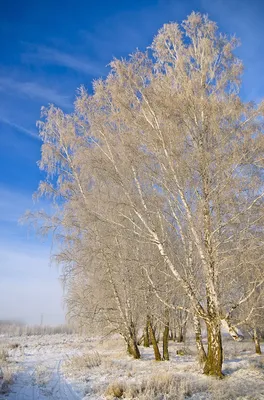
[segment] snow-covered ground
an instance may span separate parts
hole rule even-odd
[[[107,340],[91,339],[75,335],[55,335],[5,338],[0,338],[0,346],[7,348],[9,353],[8,362],[9,369],[15,372],[13,382],[9,387],[9,392],[0,395],[0,399],[15,400],[42,400],[46,399],[61,400],[71,400],[84,399],[96,400],[120,398],[147,400],[171,400],[184,399],[199,400],[264,399],[264,357],[254,355],[254,347],[252,343],[246,341],[237,343],[227,339],[224,344],[225,354],[224,372],[226,377],[221,381],[201,375],[195,359],[195,345],[191,342],[186,345],[170,343],[171,360],[167,362],[155,362],[151,348],[140,348],[142,355],[142,360],[133,360],[127,356],[122,341],[116,337]],[[177,355],[176,350],[183,350],[185,355]]]
[[[74,337],[70,335],[47,335],[43,336],[18,337],[8,338],[1,338],[0,343],[8,349],[9,356],[8,361],[9,369],[15,368],[15,374],[12,386],[10,384],[9,393],[0,395],[0,399],[16,400],[47,399],[66,399],[73,400],[81,398],[81,393],[76,392],[72,387],[65,379],[61,370],[61,366],[66,357],[70,357],[72,353],[76,351],[76,341]]]

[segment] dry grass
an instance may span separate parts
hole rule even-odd
[[[104,381],[97,382],[92,379],[93,385],[89,392],[110,400],[118,398],[144,400],[181,400],[189,398],[193,398],[228,400],[242,399],[253,400],[264,398],[264,369],[262,356],[255,358],[253,345],[251,341],[237,342],[225,340],[224,346],[226,359],[224,371],[227,375],[223,381],[207,377],[199,372],[199,368],[195,361],[195,345],[188,343],[188,345],[176,344],[171,343],[171,361],[167,363],[155,363],[150,351],[142,348],[142,360],[133,360],[121,354],[122,343],[118,346],[118,340],[114,340],[114,347],[107,343],[103,346],[108,349],[115,348],[110,351],[105,351],[100,370],[94,373],[106,376]],[[98,347],[102,350],[99,343]],[[151,354],[150,359],[148,353]]]
[[[85,370],[97,367],[101,365],[102,361],[100,354],[97,352],[93,352],[93,353],[78,355],[71,357],[67,359],[64,364],[63,369],[68,372],[85,371]]]
[[[105,395],[107,399],[119,398],[123,397],[124,398],[125,391],[126,391],[126,384],[120,381],[118,382],[119,381],[109,384],[104,394]]]
[[[264,399],[264,381],[263,366],[253,365],[251,371],[248,367],[246,372],[238,371],[237,376],[227,377],[223,380],[214,379],[203,376],[193,379],[185,375],[162,372],[157,375],[152,375],[144,379],[139,383],[123,380],[116,380],[109,384],[103,393],[104,397],[109,400],[121,398],[126,399],[149,400],[183,400],[189,398],[200,398],[214,400],[231,400],[244,399],[251,400]]]
[[[16,369],[12,366],[8,364],[6,364],[0,369],[2,369],[3,379],[7,384],[11,384],[13,382],[14,374],[16,371]]]
[[[0,362],[1,364],[7,362],[9,356],[7,348],[3,347],[0,347]]]
[[[106,399],[124,398],[128,399],[147,400],[183,400],[187,397],[195,393],[201,392],[206,389],[205,383],[203,380],[195,382],[195,386],[193,383],[186,379],[186,376],[177,375],[170,373],[164,372],[157,375],[153,375],[147,378],[143,379],[141,383],[128,383],[121,380],[119,381],[115,381],[109,384],[104,393]]]
[[[16,349],[21,347],[22,346],[18,343],[13,343],[9,344],[9,347],[11,350]]]
[[[34,380],[34,381],[38,386],[45,387],[47,384],[51,379],[53,371],[49,369],[43,365],[38,365],[35,369],[33,374],[32,376]]]
[[[124,341],[119,337],[114,337],[110,339],[109,338],[105,340],[103,339],[98,342],[97,345],[101,350],[111,350],[109,351],[124,349],[124,353],[125,352]]]
[[[244,340],[240,342],[237,342],[232,339],[225,339],[223,345],[224,343],[223,349],[224,347],[224,355],[226,359],[232,359],[232,358],[240,356],[247,353],[253,353],[254,355],[254,343],[250,340]]]
[[[18,370],[18,366],[13,363],[6,362],[2,364],[1,363],[0,374],[0,375],[2,379],[0,379],[0,394],[4,394],[8,393],[10,385],[14,382],[14,377]]]

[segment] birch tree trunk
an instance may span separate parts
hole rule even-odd
[[[149,331],[148,327],[149,323],[149,316],[147,316],[146,324],[144,330],[144,334],[143,332],[144,339],[143,343],[144,347],[150,347],[149,335]]]
[[[139,349],[137,343],[137,337],[134,323],[132,322],[134,321],[130,321],[129,331],[128,348],[128,352],[134,357],[132,358],[138,359],[141,357]]]
[[[176,339],[177,342],[180,343],[184,342],[183,328],[181,327],[179,327]]]
[[[169,361],[169,352],[168,348],[169,342],[169,311],[167,308],[165,311],[165,325],[163,333],[163,360]]]
[[[261,348],[260,345],[260,340],[257,329],[258,328],[254,327],[253,334],[253,338],[255,345],[255,350],[256,354],[262,354]]]
[[[193,319],[195,334],[196,347],[197,349],[198,359],[200,366],[204,366],[207,358],[205,350],[203,344],[202,339],[201,326],[199,318],[196,313],[194,313],[193,318]]]
[[[158,345],[153,328],[151,321],[149,321],[149,326],[148,324],[149,329],[149,333],[150,337],[153,347],[155,358],[156,361],[160,361],[162,360],[160,352]]]
[[[129,337],[127,340],[127,350],[128,354],[132,356],[135,359],[140,359],[141,357],[139,349],[136,341],[135,338]]]
[[[215,318],[210,321],[206,323],[207,327],[208,348],[207,355],[204,367],[204,372],[206,375],[210,375],[218,377],[223,378],[222,368],[223,358],[222,340],[221,333],[221,322]]]

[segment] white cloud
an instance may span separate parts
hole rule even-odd
[[[53,88],[45,86],[33,81],[20,81],[10,77],[2,76],[0,79],[0,91],[7,93],[11,91],[12,92],[28,97],[32,99],[39,99],[44,100],[50,103],[54,103],[63,107],[70,107],[69,96],[63,95]]]
[[[28,129],[21,125],[15,123],[11,121],[7,118],[0,116],[0,122],[1,122],[23,133],[24,133],[29,136],[34,138],[35,139],[40,140],[40,138],[37,133],[33,132],[32,130]]]
[[[4,222],[16,223],[17,224],[19,219],[20,219],[27,209],[34,209],[34,203],[32,199],[32,193],[22,193],[12,189],[4,186],[0,186],[0,224]],[[43,201],[38,203],[38,209],[45,207],[48,211],[49,203]]]
[[[28,208],[30,208],[33,203],[31,197],[8,189],[4,187],[0,187],[0,222],[18,222],[18,220],[21,216],[24,211]]]
[[[42,46],[37,46],[34,51],[23,54],[23,59],[28,62],[31,61],[38,62],[40,61],[50,65],[57,65],[65,67],[79,72],[84,73],[89,75],[98,76],[105,73],[102,68],[97,62],[86,59],[82,56],[78,55],[78,56],[67,53],[53,48]]]

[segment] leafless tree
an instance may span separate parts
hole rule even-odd
[[[56,218],[65,237],[77,237],[88,253],[96,254],[103,279],[109,283],[123,322],[129,320],[128,331],[134,324],[133,316],[122,316],[129,308],[127,301],[136,298],[128,293],[122,297],[116,287],[114,275],[121,277],[122,291],[135,290],[142,268],[152,277],[153,264],[156,270],[155,277],[167,274],[176,287],[180,286],[188,298],[195,316],[206,322],[208,347],[204,368],[204,373],[221,377],[223,356],[220,324],[225,321],[232,331],[232,312],[248,301],[262,282],[261,273],[248,282],[242,279],[249,267],[262,269],[262,260],[257,256],[262,248],[261,235],[254,234],[263,226],[263,216],[259,210],[263,205],[263,104],[244,103],[239,96],[242,63],[233,55],[238,40],[219,34],[216,25],[206,17],[193,12],[181,25],[174,23],[166,24],[158,33],[147,53],[136,52],[127,60],[114,60],[111,64],[112,69],[107,79],[96,81],[91,96],[81,87],[73,115],[67,115],[52,106],[45,111],[45,120],[41,127],[41,135],[44,141],[40,168],[47,172],[47,181],[40,185],[40,194],[52,194],[59,208]],[[74,240],[69,239],[64,246],[74,246]],[[238,284],[243,281],[243,293],[238,292]],[[229,281],[227,298],[224,290],[227,279]],[[161,302],[168,302],[166,296],[159,295]],[[134,334],[129,334],[134,344]]]

